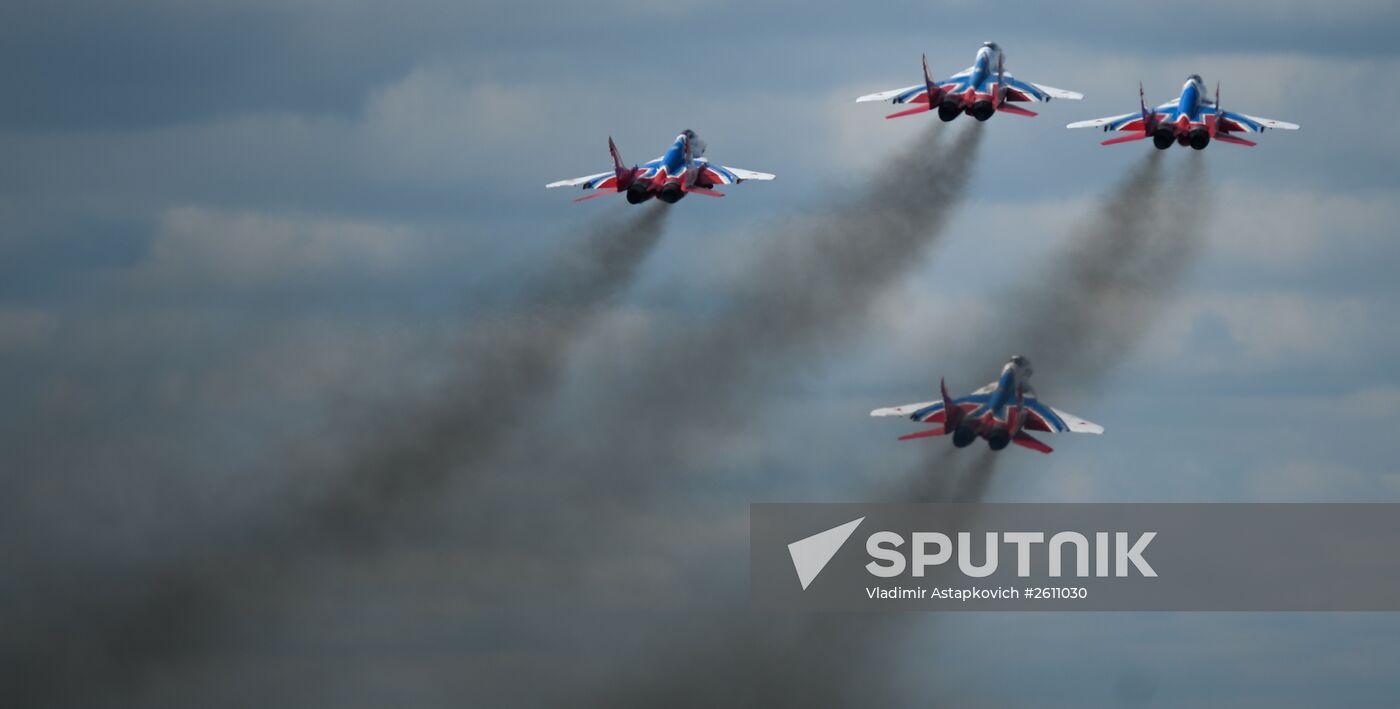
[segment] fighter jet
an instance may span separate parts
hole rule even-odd
[[[1267,129],[1298,130],[1300,126],[1291,123],[1226,111],[1220,107],[1218,83],[1214,100],[1207,97],[1204,83],[1199,75],[1190,75],[1186,81],[1178,98],[1163,104],[1150,112],[1146,106],[1144,91],[1140,83],[1140,112],[1070,123],[1067,128],[1101,127],[1105,131],[1127,132],[1131,134],[1106,140],[1101,144],[1109,145],[1151,138],[1156,148],[1164,150],[1176,144],[1202,151],[1212,140],[1251,147],[1257,143],[1236,136],[1231,133],[1260,133]]]
[[[1052,452],[1052,448],[1030,435],[1027,430],[1053,433],[1074,432],[1101,434],[1104,430],[1101,426],[1048,406],[1038,400],[1028,381],[1032,373],[1031,363],[1017,354],[1004,366],[999,379],[961,398],[952,398],[944,382],[940,382],[942,400],[877,409],[871,412],[871,416],[907,416],[917,422],[943,424],[939,427],[901,436],[899,441],[951,434],[955,447],[966,447],[979,438],[985,438],[991,450],[998,451],[1012,443],[1047,454]]]
[[[929,72],[926,55],[923,59],[924,82],[918,85],[861,96],[856,102],[889,101],[895,104],[922,104],[914,108],[887,115],[887,119],[916,114],[936,109],[941,120],[948,123],[964,113],[984,122],[998,111],[1029,117],[1038,114],[1007,102],[1046,102],[1054,98],[1078,100],[1083,98],[1083,94],[1020,80],[1004,71],[1005,55],[995,42],[986,42],[978,49],[974,65],[943,81],[935,82]]]
[[[612,171],[547,184],[546,188],[578,186],[585,190],[594,189],[600,192],[574,199],[578,202],[612,194],[625,193],[629,203],[638,204],[655,197],[666,203],[674,203],[691,193],[723,198],[723,193],[713,190],[715,186],[736,184],[749,180],[769,181],[775,179],[775,175],[719,165],[701,157],[707,148],[694,131],[688,129],[679,134],[665,154],[640,166],[626,167],[611,137],[607,143],[615,166]]]

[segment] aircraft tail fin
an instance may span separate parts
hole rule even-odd
[[[1145,97],[1145,91],[1142,82],[1140,81],[1139,91],[1140,99],[1140,110],[1144,126],[1144,131],[1150,130],[1150,118],[1148,110],[1146,106]]]
[[[611,137],[609,137],[608,142],[610,154],[614,162],[614,167],[619,173],[627,168],[625,167],[619,151]]]
[[[953,398],[950,394],[946,386],[946,381],[940,378],[940,393],[942,398],[943,406],[944,433],[951,433],[956,430],[961,422],[964,413],[961,407],[954,403]]]
[[[1004,74],[1004,57],[999,54],[996,70],[996,88],[992,96],[993,109],[1001,109],[1003,101],[1002,97],[1005,93]],[[1016,111],[1007,111],[1014,113]],[[1036,115],[1032,113],[1029,115]]]
[[[1008,411],[1007,424],[1008,430],[1014,434],[1020,431],[1021,419],[1024,408],[1024,404],[1023,387],[1018,384],[1016,402]]]
[[[1214,103],[1214,113],[1207,117],[1207,123],[1208,133],[1211,138],[1215,138],[1220,118],[1224,116],[1220,103],[1220,84],[1217,80]]]
[[[614,163],[617,188],[619,192],[624,191],[629,188],[633,180],[636,171],[635,167],[630,168],[626,167],[622,159],[619,150],[610,136],[608,141],[610,153]]]
[[[1220,122],[1226,116],[1220,103],[1220,85],[1217,81],[1215,95],[1214,114],[1206,116],[1207,127],[1211,138],[1227,143],[1250,147],[1257,146],[1255,142],[1227,134],[1224,130],[1220,130]]]
[[[933,104],[938,91],[932,78],[928,67],[926,53],[922,57],[922,64],[923,74],[928,95],[929,104]]]
[[[1150,111],[1146,105],[1145,96],[1145,91],[1141,80],[1139,86],[1140,110],[1143,129],[1143,138],[1149,137],[1157,128],[1156,122],[1157,118],[1155,111]],[[1114,144],[1110,142],[1104,142],[1103,145]],[[1118,142],[1128,142],[1125,140],[1119,140]]]

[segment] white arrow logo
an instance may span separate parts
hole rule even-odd
[[[807,588],[833,557],[864,519],[862,517],[789,544],[788,548],[803,591]]]

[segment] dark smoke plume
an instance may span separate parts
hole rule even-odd
[[[353,446],[342,456],[316,452],[290,466],[306,483],[284,519],[239,535],[201,558],[166,567],[102,598],[80,597],[59,611],[67,620],[60,629],[46,620],[17,635],[5,692],[40,707],[56,696],[82,704],[100,691],[115,705],[125,697],[140,698],[154,670],[179,670],[187,658],[218,649],[230,624],[296,590],[283,577],[301,561],[374,548],[387,527],[434,502],[426,499],[491,454],[555,382],[569,340],[583,329],[654,241],[642,226],[659,226],[660,212],[645,215],[637,238],[615,243],[600,237],[600,247],[584,253],[574,281],[555,273],[530,301],[527,315],[506,311],[464,350],[462,367],[433,400],[420,407],[396,407],[361,431],[368,445]],[[761,369],[743,364],[746,359],[773,365],[777,354],[847,333],[881,281],[914,263],[965,184],[979,135],[975,129],[959,137],[944,155],[914,151],[887,164],[868,196],[836,206],[800,229],[785,226],[764,237],[773,241],[724,324],[706,328],[662,354],[680,354],[678,366],[719,364],[723,394],[709,399],[699,386],[682,387],[710,403],[709,413],[744,394]],[[639,376],[641,398],[666,395],[662,390],[682,369]],[[629,417],[620,411],[610,417],[619,427],[599,435],[594,425],[580,427],[606,441],[624,441]],[[479,502],[486,509],[504,500],[488,495]],[[326,457],[348,459],[338,465],[319,464]],[[703,354],[688,345],[708,345]]]
[[[937,151],[910,150],[884,167],[871,186],[856,198],[762,236],[771,246],[754,260],[733,303],[703,328],[666,342],[647,353],[649,365],[628,394],[626,409],[676,412],[680,417],[660,422],[664,429],[636,437],[637,422],[621,418],[616,432],[601,434],[627,443],[577,473],[592,482],[621,474],[640,483],[647,472],[666,471],[685,450],[705,450],[703,442],[688,444],[688,438],[709,439],[752,419],[743,412],[772,394],[763,384],[791,376],[794,369],[820,362],[823,347],[839,343],[859,329],[863,317],[887,286],[922,262],[965,189],[981,137],[980,125],[966,126]],[[616,686],[589,700],[591,706],[829,705],[840,700],[860,650],[842,646],[843,640],[858,638],[867,618],[840,618],[818,624],[751,616],[741,608],[720,619],[685,625],[683,649],[640,668],[632,666]],[[665,644],[675,648],[675,635]]]
[[[1077,227],[1067,248],[1040,272],[1030,275],[1032,284],[1002,301],[990,320],[999,327],[976,338],[983,347],[963,362],[965,371],[993,371],[1012,354],[1026,355],[1036,367],[1037,379],[1054,392],[1089,390],[1099,385],[1145,336],[1198,253],[1209,195],[1201,155],[1187,154],[1179,178],[1167,180],[1163,173],[1163,153],[1154,150],[1106,197],[1090,219]],[[916,498],[929,501],[977,501],[985,492],[998,458],[969,467],[945,441],[936,441],[913,478]]]
[[[655,508],[668,490],[694,482],[696,460],[712,464],[716,442],[743,431],[776,389],[797,378],[801,368],[819,364],[828,349],[854,335],[886,286],[914,267],[937,238],[966,186],[982,130],[974,125],[935,145],[936,129],[931,128],[884,165],[865,188],[841,202],[755,233],[755,251],[722,307],[691,327],[650,335],[643,344],[617,352],[622,370],[586,408],[587,425],[558,424],[547,446],[521,446],[510,459],[515,490],[494,490],[461,515],[480,521],[472,536],[483,540],[476,552],[493,560],[487,575],[505,579],[518,575],[518,557],[555,553],[584,534],[619,535],[597,523],[634,504]],[[509,556],[490,544],[494,530],[514,521],[498,509],[542,488],[555,496],[531,500],[530,510],[551,524],[533,527],[529,536],[538,547]]]
[[[533,488],[554,491],[555,499],[532,500],[531,511],[552,523],[530,530],[537,548],[506,556],[486,541],[475,551],[498,565],[483,571],[488,577],[509,578],[518,575],[516,557],[553,553],[585,532],[599,535],[620,534],[596,523],[633,504],[654,506],[666,487],[682,484],[695,460],[709,460],[717,442],[743,430],[776,389],[796,377],[802,368],[820,364],[828,349],[854,335],[886,286],[914,268],[935,242],[966,187],[983,130],[973,124],[939,142],[936,126],[923,131],[916,141],[879,167],[877,175],[858,193],[787,222],[754,231],[754,251],[721,308],[690,328],[660,332],[634,348],[616,353],[621,370],[606,391],[588,404],[586,426],[562,425],[550,434],[550,446],[522,446],[511,455],[513,491],[495,490],[459,516],[480,520],[472,536],[493,540],[492,528],[513,523],[498,509],[501,504],[515,504]]]
[[[1005,330],[983,336],[992,346],[968,359],[967,370],[999,364],[1017,351],[1030,357],[1045,380],[1065,389],[1089,387],[1139,343],[1173,286],[1178,283],[1199,246],[1204,190],[1201,160],[1190,154],[1183,178],[1165,189],[1160,155],[1154,150],[1076,231],[1067,250],[1042,273],[1030,276],[1033,284],[1005,301],[991,321],[1007,325]],[[662,702],[692,707],[734,703],[784,706],[901,703],[911,700],[885,672],[900,664],[897,650],[910,622],[903,617],[876,614],[847,616],[759,617],[740,611],[726,621],[695,630],[689,640],[699,647],[644,678],[625,695],[624,706],[647,706]],[[895,497],[899,501],[976,502],[983,500],[1002,456],[1017,454],[1016,450],[995,453],[985,448],[956,450],[945,440],[933,439],[924,462],[912,471]],[[936,701],[922,694],[920,701]]]
[[[561,259],[529,288],[519,304],[473,325],[468,344],[458,358],[459,368],[415,414],[395,407],[372,423],[377,441],[364,450],[353,450],[344,464],[335,468],[334,493],[305,517],[316,530],[330,534],[331,540],[352,539],[387,508],[421,502],[424,493],[439,491],[453,470],[469,475],[480,472],[480,468],[558,386],[571,346],[603,312],[611,308],[617,295],[633,280],[643,259],[658,242],[670,207],[659,203],[640,208],[642,212],[623,221],[599,226],[576,248],[566,248]]]
[[[76,591],[46,599],[36,591],[29,616],[7,623],[0,658],[0,694],[10,706],[115,705],[137,697],[155,669],[177,664],[214,647],[249,608],[258,609],[284,591],[297,567],[321,557],[372,550],[398,523],[432,503],[454,477],[473,477],[556,388],[571,345],[629,284],[661,235],[668,208],[658,204],[591,230],[579,244],[564,244],[560,261],[540,274],[515,305],[483,322],[474,323],[453,370],[431,399],[409,407],[400,402],[357,423],[351,436],[334,436],[338,457],[317,453],[295,456],[284,477],[301,485],[294,494],[265,501],[270,509],[257,509],[258,523],[195,550],[180,562],[128,578],[103,578]]]
[[[546,559],[555,578],[579,564],[559,549],[606,546],[597,536],[624,535],[625,523],[616,516],[636,505],[652,510],[664,505],[665,488],[680,482],[693,458],[705,459],[716,441],[754,420],[752,409],[767,402],[773,387],[794,378],[794,368],[820,363],[826,349],[852,336],[885,287],[921,262],[965,190],[981,135],[980,127],[972,126],[939,143],[933,127],[879,168],[878,175],[853,195],[765,229],[754,229],[752,252],[720,308],[691,327],[660,332],[634,348],[616,352],[619,373],[601,395],[586,403],[587,425],[564,425],[551,432],[549,446],[519,446],[510,478],[518,494],[497,490],[472,502],[469,513],[457,516],[475,520],[471,542],[479,574],[493,585],[514,588],[522,598],[550,593],[529,584],[530,570]],[[514,524],[515,515],[500,510],[502,504],[529,510],[531,525],[511,549],[500,549],[501,529]],[[488,695],[487,703],[503,701],[499,695]]]
[[[579,449],[572,451],[569,465],[580,480],[618,480],[620,475],[634,475],[641,484],[650,480],[648,472],[742,425],[752,417],[745,411],[766,401],[771,390],[764,383],[790,381],[800,369],[820,363],[828,349],[857,333],[864,318],[885,287],[922,262],[966,189],[982,134],[981,125],[971,125],[936,145],[937,129],[931,128],[894,158],[883,163],[869,185],[855,195],[790,221],[755,231],[755,253],[732,289],[730,302],[692,330],[654,338],[627,362],[626,374],[614,401],[600,402]],[[607,448],[587,450],[594,440]]]
[[[292,467],[312,470],[300,510],[291,521],[238,538],[233,550],[164,570],[153,583],[160,591],[116,606],[93,604],[79,609],[83,620],[72,627],[89,644],[76,654],[71,641],[26,654],[32,668],[53,666],[68,676],[96,676],[136,696],[153,668],[179,668],[182,657],[217,647],[224,627],[246,606],[249,593],[260,599],[294,592],[278,578],[299,560],[373,547],[385,524],[426,506],[424,498],[466,469],[512,435],[512,416],[524,416],[557,374],[561,347],[589,318],[570,307],[587,304],[592,295],[570,296],[571,289],[561,288],[536,298],[559,306],[535,309],[526,326],[510,311],[490,328],[496,347],[468,347],[470,361],[429,406],[390,411],[372,428],[375,444],[348,450],[349,460],[340,466],[298,464]],[[664,434],[641,448],[627,446],[652,431],[684,430],[719,423],[754,395],[752,389],[770,370],[821,354],[805,351],[850,336],[884,284],[918,263],[965,187],[981,132],[974,125],[938,151],[915,149],[887,163],[868,191],[803,220],[760,234],[763,245],[733,302],[715,321],[646,350],[646,365],[628,374],[631,382],[614,401],[597,402],[596,418],[579,428],[582,435],[612,447],[587,465],[566,469],[571,479],[613,488],[641,479],[685,444]],[[669,409],[680,395],[686,420],[663,425],[630,412]],[[54,673],[37,672],[18,687],[40,700],[57,680]],[[489,509],[505,502],[489,487],[475,504],[487,512],[481,517],[511,524]],[[553,467],[536,459],[527,465],[531,474],[544,474]],[[484,558],[480,572],[485,580],[495,571]],[[318,498],[316,490],[330,485],[337,493]],[[461,433],[479,425],[480,436]],[[498,544],[483,534],[481,545]]]
[[[1001,350],[984,350],[972,359],[997,364],[1015,351],[1027,355],[1055,390],[1093,389],[1141,342],[1199,251],[1209,195],[1202,155],[1187,154],[1179,179],[1164,180],[1161,153],[1154,150],[1104,201],[1089,221],[1080,226],[1068,250],[1033,280],[1034,284],[1003,303],[991,321],[1011,324],[988,340]],[[982,502],[1003,456],[1018,451],[957,450],[945,445],[931,449],[909,478],[915,500],[931,502]],[[874,653],[894,642],[906,628],[884,623],[873,623],[845,641],[851,645],[861,641]],[[918,626],[927,633],[933,624],[924,622]]]

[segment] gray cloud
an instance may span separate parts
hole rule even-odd
[[[971,3],[895,3],[879,14],[835,5],[798,12],[789,3],[671,8],[624,0],[578,7],[555,4],[544,14],[503,2],[469,6],[433,0],[401,4],[375,3],[289,5],[256,0],[189,5],[161,0],[143,0],[117,8],[72,2],[16,2],[7,4],[0,27],[0,85],[25,98],[0,108],[0,124],[31,130],[118,128],[208,119],[212,116],[254,112],[349,113],[368,89],[402,75],[425,57],[464,56],[496,73],[512,77],[547,60],[585,63],[616,41],[644,54],[664,51],[676,25],[705,27],[708,58],[734,56],[751,65],[754,47],[774,43],[773,27],[807,43],[819,38],[887,40],[909,36],[901,27],[954,28],[936,39],[947,41],[986,21],[983,9]],[[1200,53],[1220,46],[1334,53],[1354,57],[1394,54],[1386,29],[1396,21],[1393,7],[1361,0],[1326,10],[1296,2],[1280,12],[1277,5],[1188,3],[1177,13],[1154,13],[1078,2],[1052,9],[1027,6],[1010,11],[1018,20],[998,25],[999,41],[1028,43],[1052,37],[1064,42],[1163,55]],[[694,72],[696,80],[728,81],[732,72]]]

